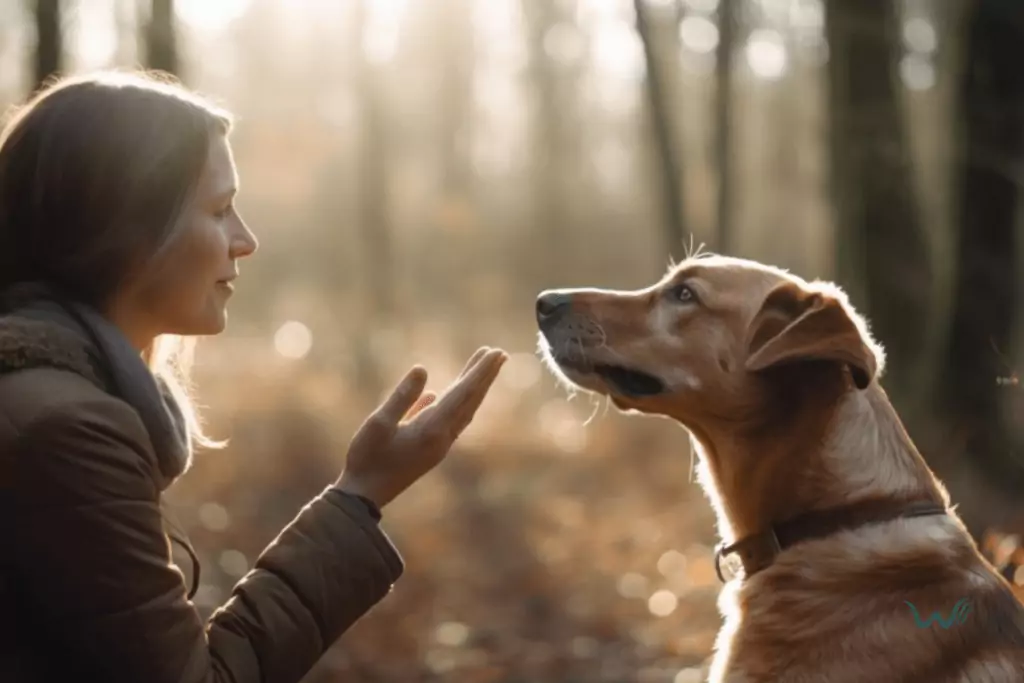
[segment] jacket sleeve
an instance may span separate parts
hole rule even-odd
[[[45,415],[21,433],[14,468],[14,563],[36,622],[43,625],[55,652],[66,653],[91,681],[166,683],[291,683],[301,679],[335,640],[388,593],[403,570],[403,561],[359,500],[329,488],[310,502],[263,552],[250,572],[235,586],[230,599],[204,624],[187,596],[183,575],[171,563],[170,548],[163,529],[153,469],[157,465],[136,414],[126,405],[108,396]]]

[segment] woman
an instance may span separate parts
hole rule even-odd
[[[235,209],[236,175],[229,143],[230,115],[177,85],[142,74],[105,74],[60,81],[38,94],[12,118],[0,136],[0,534],[0,682],[15,683],[51,681],[284,683],[299,680],[346,629],[384,597],[403,571],[403,562],[377,524],[383,507],[440,462],[481,403],[507,356],[500,350],[480,349],[442,398],[424,392],[427,372],[415,366],[353,437],[342,475],[304,508],[263,553],[227,603],[204,625],[194,608],[182,573],[172,565],[165,522],[160,510],[161,493],[188,468],[193,442],[206,443],[187,393],[187,356],[179,338],[220,333],[240,260],[256,252],[257,242]]]

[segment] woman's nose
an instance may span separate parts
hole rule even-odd
[[[237,229],[233,235],[230,244],[231,257],[234,259],[243,258],[251,255],[257,251],[259,244],[257,239],[253,233],[243,221],[239,220]]]

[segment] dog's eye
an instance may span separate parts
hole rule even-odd
[[[693,289],[689,285],[683,284],[674,286],[670,291],[672,298],[677,301],[683,303],[694,303],[697,301],[697,297]]]

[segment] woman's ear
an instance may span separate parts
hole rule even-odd
[[[855,314],[838,297],[824,292],[810,291],[795,283],[786,282],[775,287],[768,295],[751,323],[748,334],[746,370],[756,372],[781,364],[810,360],[831,360],[849,365],[856,387],[865,389],[877,375],[880,351],[869,338],[865,329],[855,321]]]

